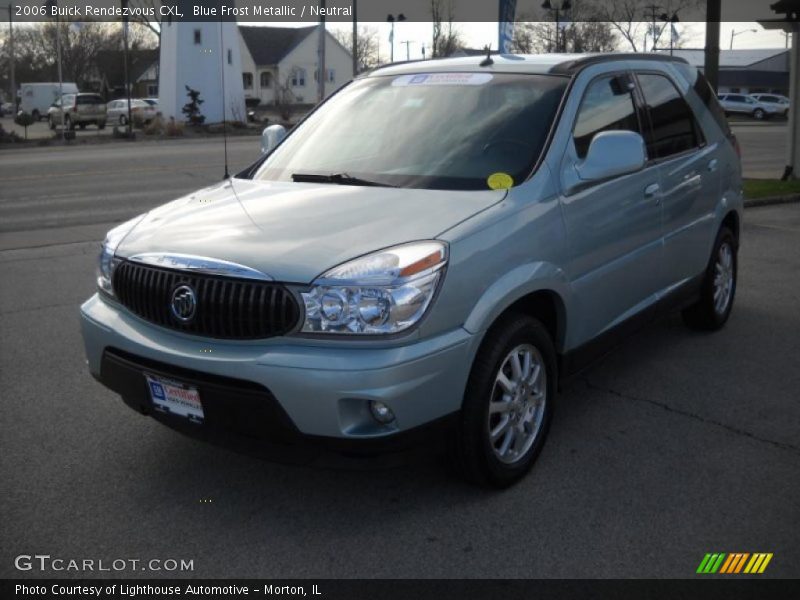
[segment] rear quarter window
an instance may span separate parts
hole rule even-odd
[[[703,74],[696,69],[692,69],[696,75],[693,86],[693,90],[702,101],[706,108],[725,135],[728,136],[732,135],[729,124],[724,112],[711,86]],[[725,99],[727,95],[722,93],[719,99]]]

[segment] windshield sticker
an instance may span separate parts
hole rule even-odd
[[[501,172],[497,172],[490,175],[487,180],[488,187],[493,190],[508,189],[513,187],[513,178],[506,173]]]
[[[404,87],[411,86],[429,86],[444,85],[465,86],[482,85],[487,83],[492,80],[493,76],[488,73],[460,73],[437,73],[405,75],[398,77],[393,80],[392,85]]]

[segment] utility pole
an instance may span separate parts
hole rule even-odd
[[[14,43],[13,20],[13,4],[9,4],[8,8],[9,18],[9,42],[10,64],[10,101],[12,105],[13,114],[16,115],[17,107],[17,99],[15,77],[15,58]]]
[[[133,131],[131,97],[129,79],[128,62],[129,46],[128,42],[129,28],[129,21],[128,16],[124,14],[123,19],[123,47],[124,79],[127,103],[127,137],[132,137]],[[128,0],[121,0],[122,11],[127,14]]]
[[[706,40],[704,62],[704,74],[712,88],[716,93],[718,89],[719,57],[720,49],[720,31],[721,9],[721,0],[707,0],[706,23]]]
[[[59,82],[59,105],[61,110],[62,132],[62,139],[66,140],[66,117],[64,103],[63,88],[62,65],[61,33],[60,19],[57,14],[56,22],[57,46],[58,78]]]
[[[413,41],[407,40],[406,41],[402,41],[401,44],[405,44],[406,46],[406,52],[407,56],[406,60],[410,62],[410,44]]]
[[[355,78],[358,72],[358,48],[357,39],[358,35],[357,30],[357,0],[352,0],[353,17],[352,32],[352,65],[353,77]]]
[[[320,14],[320,18],[318,40],[318,74],[317,78],[318,90],[318,102],[322,102],[325,97],[325,75],[326,71],[325,64],[325,35],[326,31],[325,24],[325,14],[326,0],[319,0]]]
[[[658,39],[656,34],[657,30],[657,11],[661,8],[654,4],[653,4],[645,7],[650,12],[652,27],[652,32],[653,44],[652,51],[655,51]],[[646,46],[645,49],[646,52]]]

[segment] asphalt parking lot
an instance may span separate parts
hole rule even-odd
[[[193,442],[131,411],[86,373],[78,322],[78,305],[92,293],[97,241],[112,222],[220,178],[219,146],[209,143],[120,147],[112,157],[100,146],[75,155],[42,148],[0,155],[0,468],[4,491],[0,496],[0,577],[74,575],[15,571],[14,556],[39,553],[70,559],[193,559],[195,571],[168,575],[210,577],[691,577],[706,552],[773,552],[774,556],[765,577],[798,577],[800,558],[796,525],[800,522],[800,370],[796,369],[800,341],[800,203],[747,210],[740,259],[740,284],[732,317],[724,331],[709,335],[687,331],[676,314],[650,325],[564,388],[547,446],[531,476],[504,492],[487,492],[459,482],[439,457],[389,469],[332,469],[279,465]],[[229,149],[234,169],[256,157],[257,139],[237,140]],[[91,168],[106,169],[113,160],[120,166],[114,177],[93,178]],[[165,573],[122,571],[117,575],[155,577]]]

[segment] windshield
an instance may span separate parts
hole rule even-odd
[[[310,175],[324,176],[329,183],[374,184],[414,188],[480,190],[494,187],[488,176],[501,174],[502,187],[522,183],[539,158],[568,80],[560,76],[461,72],[373,77],[355,81],[327,102],[296,129],[266,160],[255,175],[256,180],[303,181]]]

